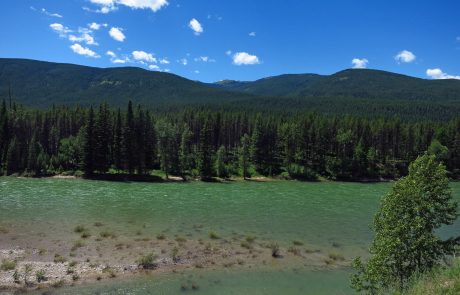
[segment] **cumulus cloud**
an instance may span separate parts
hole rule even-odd
[[[229,56],[233,53],[232,52],[231,50],[227,50],[225,54]]]
[[[238,65],[253,65],[261,63],[256,55],[252,55],[245,52],[238,52],[233,55],[233,64]]]
[[[104,13],[108,13],[118,9],[118,6],[122,5],[128,7],[132,9],[149,9],[155,12],[168,5],[168,0],[90,0],[90,2],[94,4],[99,6],[101,8],[93,12]],[[88,10],[90,9],[85,9]]]
[[[170,62],[167,58],[163,58],[159,60],[159,63],[162,64],[170,64]]]
[[[445,73],[439,68],[435,68],[433,69],[427,69],[426,73],[427,75],[428,76],[433,79],[456,79],[460,80],[460,76],[448,75],[450,74]]]
[[[59,23],[52,23],[51,25],[50,23],[50,28],[57,33],[58,33],[60,37],[66,37],[68,33],[73,32],[69,28]]]
[[[395,56],[395,60],[399,63],[410,63],[416,60],[416,56],[411,52],[406,50],[404,50],[400,52]]]
[[[79,32],[83,33],[79,36],[73,35],[69,35],[68,37],[69,41],[74,42],[78,42],[76,43],[82,42],[86,43],[88,45],[98,45],[94,38],[91,34],[91,31],[87,31],[80,29]]]
[[[181,58],[183,59],[178,60],[178,64],[179,63],[185,66],[188,64],[188,60],[185,58]]]
[[[107,27],[108,25],[106,23],[102,24],[94,22],[93,22],[89,24],[88,23],[88,27],[92,30],[98,30],[102,27]]]
[[[158,65],[152,64],[147,67],[151,70],[155,70],[156,71],[160,70],[160,67]]]
[[[133,51],[132,54],[133,58],[138,61],[152,62],[156,63],[157,61],[153,54],[145,52],[146,51]]]
[[[200,35],[204,31],[202,26],[198,20],[194,18],[189,22],[189,28],[193,30],[195,35]]]
[[[110,50],[106,52],[106,56],[107,54],[110,58],[110,61],[115,64],[124,64],[130,61],[128,57],[120,58],[117,55],[117,54]]]
[[[252,37],[255,37],[256,36],[256,32],[250,32],[248,35]]]
[[[121,42],[123,42],[125,39],[126,38],[121,28],[113,27],[112,27],[109,32],[109,35],[115,40]]]
[[[90,48],[83,47],[79,44],[77,43],[70,46],[70,47],[74,53],[75,52],[77,54],[89,57],[95,58],[99,58],[100,56],[95,52],[89,49]]]
[[[195,62],[215,62],[215,60],[211,58],[210,58],[207,56],[201,56],[194,59]]]
[[[365,58],[359,59],[361,58],[353,58],[351,64],[352,62],[353,68],[358,69],[364,69],[366,68],[369,61]]]

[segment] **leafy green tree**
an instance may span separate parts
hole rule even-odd
[[[217,176],[221,178],[225,178],[228,177],[228,172],[226,167],[225,162],[226,151],[224,146],[221,146],[218,150],[216,156],[215,168]]]
[[[250,159],[251,153],[250,148],[251,150],[251,140],[249,136],[250,135],[244,134],[242,138],[241,139],[241,145],[239,151],[239,165],[241,170],[241,174],[245,180],[251,176],[249,170],[251,163]]]
[[[374,219],[375,238],[370,249],[371,257],[365,265],[358,257],[354,262],[357,273],[352,276],[352,287],[360,292],[371,294],[381,293],[391,289],[404,290],[412,276],[417,273],[424,273],[430,270],[440,262],[442,258],[452,253],[460,238],[445,240],[441,240],[436,234],[436,230],[445,225],[453,224],[457,217],[457,204],[453,202],[445,167],[437,161],[434,155],[426,154],[417,158],[409,167],[409,174],[397,182],[390,193],[383,198],[380,208]]]
[[[188,125],[184,125],[184,128],[181,137],[180,151],[179,153],[180,169],[182,177],[185,181],[185,177],[187,173],[189,173],[192,168],[192,135],[193,135]]]
[[[449,153],[449,149],[445,146],[440,143],[439,140],[435,139],[434,139],[428,148],[428,153],[431,155],[435,155],[438,160],[444,160],[448,158]]]

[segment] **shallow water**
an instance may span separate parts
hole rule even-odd
[[[72,230],[78,224],[86,225],[101,222],[121,235],[134,236],[136,231],[142,230],[143,234],[152,236],[162,232],[168,235],[181,235],[193,238],[207,238],[210,231],[214,231],[224,238],[239,235],[255,235],[259,240],[274,241],[285,247],[295,240],[305,242],[305,247],[339,252],[347,258],[365,254],[373,235],[369,228],[381,197],[390,190],[392,183],[365,184],[332,182],[308,183],[282,181],[260,183],[254,182],[210,183],[195,182],[187,183],[127,183],[77,180],[0,178],[0,224],[6,224],[13,228],[18,239],[44,233],[47,239],[71,240]],[[187,271],[182,275],[177,274],[145,276],[121,281],[117,280],[80,287],[61,290],[73,294],[148,294],[155,290],[155,294],[175,294],[181,292],[180,285],[187,282],[184,276],[192,276],[191,280],[197,281],[201,294],[348,294],[348,269],[332,269],[312,270],[307,267],[299,270],[273,268],[248,270],[199,270]],[[460,232],[460,221],[455,225],[442,229],[441,234],[445,236]],[[451,183],[455,198],[460,201],[460,183]]]

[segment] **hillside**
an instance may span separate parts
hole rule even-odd
[[[233,93],[208,87],[202,83],[189,80],[173,74],[158,72],[154,72],[132,67],[110,68],[98,68],[69,64],[64,64],[21,59],[0,59],[0,97],[7,97],[10,86],[13,98],[23,104],[35,107],[46,107],[54,104],[77,105],[84,105],[95,104],[106,101],[115,106],[125,106],[130,99],[138,103],[150,106],[168,103],[197,103],[224,102],[236,99],[251,99],[251,95]]]
[[[403,100],[460,101],[460,80],[427,80],[379,70],[359,69],[348,69],[329,76],[323,76],[311,74],[283,75],[261,79],[251,82],[218,82],[214,83],[214,87],[229,90],[261,95],[270,95],[300,97],[337,97],[374,99],[395,100],[393,99]]]

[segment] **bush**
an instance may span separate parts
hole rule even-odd
[[[8,271],[13,270],[15,269],[17,264],[15,260],[11,260],[6,259],[2,260],[1,269],[1,270]]]
[[[141,256],[137,261],[138,265],[138,266],[143,268],[144,269],[153,269],[157,267],[157,263],[155,263],[155,259],[157,259],[157,255],[153,254],[155,253],[152,253]]]
[[[39,283],[43,281],[47,281],[47,277],[45,275],[45,271],[43,270],[38,270],[36,273],[36,278],[38,283]]]
[[[209,237],[212,239],[220,239],[220,237],[216,232],[212,231],[209,233]]]

